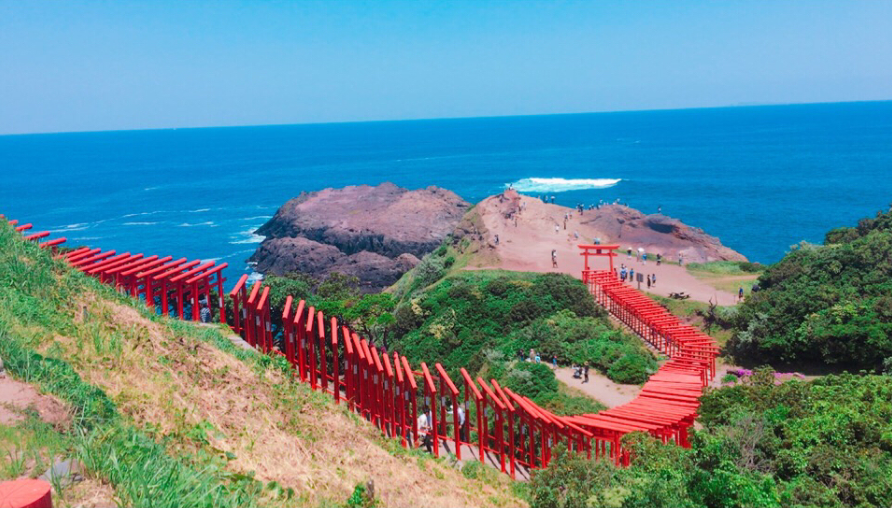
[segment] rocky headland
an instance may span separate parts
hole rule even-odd
[[[378,291],[396,282],[402,274],[414,267],[422,256],[438,247],[459,222],[470,205],[453,192],[435,187],[410,191],[388,182],[377,186],[361,185],[303,193],[285,203],[269,221],[256,231],[266,237],[249,261],[256,262],[256,270],[265,274],[281,275],[296,271],[319,277],[338,272],[359,277],[364,291]]]

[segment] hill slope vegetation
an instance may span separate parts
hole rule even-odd
[[[4,224],[0,226],[0,355],[9,374],[61,399],[72,411],[71,425],[55,431],[66,440],[60,455],[78,458],[95,481],[111,487],[118,504],[129,506],[338,506],[350,497],[357,485],[374,479],[378,499],[388,506],[492,506],[525,504],[513,494],[508,480],[498,475],[477,475],[485,480],[468,478],[445,460],[433,460],[422,454],[404,450],[343,407],[293,381],[285,362],[233,346],[222,327],[202,327],[153,315],[144,306],[57,261]]]

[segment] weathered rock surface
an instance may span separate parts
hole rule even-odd
[[[379,290],[390,285],[419,262],[419,258],[436,248],[454,228],[470,205],[451,191],[435,187],[410,191],[390,183],[375,186],[352,186],[302,194],[283,205],[271,220],[258,229],[256,233],[267,237],[251,258],[259,272],[280,275],[294,270],[318,276],[336,272],[357,276],[367,291]]]
[[[646,215],[635,209],[620,205],[606,205],[597,210],[586,211],[580,219],[581,223],[601,232],[603,242],[618,242],[623,249],[629,246],[635,248],[641,247],[650,252],[659,252],[666,256],[676,257],[681,253],[688,262],[704,262],[724,260],[735,261],[748,261],[743,255],[723,245],[719,239],[706,233],[701,229],[687,225],[676,219],[659,214]]]

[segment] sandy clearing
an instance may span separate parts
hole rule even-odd
[[[478,268],[498,268],[515,271],[548,272],[558,272],[580,277],[584,266],[578,245],[583,243],[591,244],[594,238],[601,238],[603,244],[612,241],[601,232],[583,223],[575,210],[566,207],[544,203],[535,198],[521,195],[513,201],[509,198],[500,203],[498,199],[487,200],[478,205],[478,212],[488,232],[488,247],[500,260],[498,265]],[[649,289],[653,293],[668,297],[670,293],[680,291],[690,295],[692,299],[704,302],[714,301],[723,306],[737,304],[736,295],[715,288],[706,282],[698,279],[676,263],[657,266],[653,259],[645,263],[635,258],[634,251],[632,257],[624,254],[614,258],[614,265],[618,270],[623,265],[637,272],[656,275],[656,284]],[[592,269],[609,269],[607,258],[599,258],[590,263]],[[510,219],[504,216],[518,202],[523,204],[520,212]],[[551,255],[553,248],[556,252],[558,267],[552,268]],[[564,230],[564,217],[569,211],[571,215]],[[646,282],[641,284],[641,289],[647,289]],[[590,215],[598,211],[587,211]],[[495,243],[496,234],[500,242]]]
[[[628,403],[635,399],[641,390],[641,386],[616,383],[593,369],[589,369],[589,383],[584,383],[579,379],[573,378],[573,369],[566,367],[560,367],[554,371],[557,379],[571,387],[578,389],[610,408]]]

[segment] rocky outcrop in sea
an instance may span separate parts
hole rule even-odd
[[[314,192],[305,192],[285,203],[269,221],[256,231],[266,238],[249,260],[256,263],[256,270],[265,274],[282,275],[295,270],[321,278],[334,271],[359,277],[364,291],[378,291],[396,282],[402,274],[414,267],[424,255],[438,247],[459,222],[470,205],[453,192],[434,186],[417,190],[408,190],[388,182],[377,186],[350,186],[338,189],[330,188]]]

